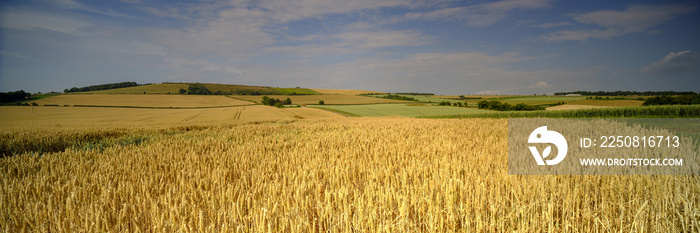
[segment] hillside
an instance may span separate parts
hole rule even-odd
[[[71,94],[69,95],[59,95],[39,100],[35,102],[40,105],[56,105],[63,106],[67,105],[76,106],[105,106],[122,107],[126,106],[131,107],[152,107],[169,108],[167,107],[180,108],[214,107],[223,106],[233,106],[252,105],[252,102],[235,99],[217,95],[165,95],[161,94],[147,95],[129,95],[107,94]]]
[[[184,89],[187,90],[190,83],[164,83],[160,84],[154,84],[123,88],[105,90],[85,92],[82,93],[105,94],[177,94],[180,89]],[[256,86],[251,86],[228,84],[218,84],[202,83],[206,88],[213,92],[219,91],[226,92],[235,92],[240,90],[258,92],[261,94],[283,94],[283,93],[268,87]]]
[[[260,95],[310,95],[333,94],[355,95],[369,93],[382,93],[380,92],[363,90],[325,89],[313,89],[296,87],[292,88],[269,87],[227,84],[200,83],[212,92],[230,92],[234,94],[243,94],[240,92],[252,93],[256,93]],[[86,93],[97,94],[177,94],[180,89],[184,89],[187,90],[190,83],[162,83],[160,84],[152,84],[121,88],[95,91],[81,92],[75,92],[75,94],[82,94]]]

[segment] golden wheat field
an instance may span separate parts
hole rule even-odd
[[[319,100],[323,100],[327,104],[335,105],[336,104],[366,104],[389,103],[411,103],[411,101],[394,100],[390,99],[385,99],[363,96],[348,95],[342,94],[330,94],[326,95],[266,95],[270,98],[273,98],[283,100],[287,98],[290,98],[294,104],[318,104]],[[262,96],[242,95],[233,95],[232,97],[238,99],[259,102],[262,100]]]
[[[249,102],[217,95],[190,95],[146,94],[74,94],[72,95],[59,95],[43,99],[36,101],[37,104],[42,105],[46,104],[53,105],[84,105],[107,106],[153,107],[159,107],[163,108],[174,107],[186,107],[184,108],[201,107],[231,106],[250,105],[254,104]]]
[[[373,93],[382,93],[384,92],[370,91],[366,90],[346,89],[310,89],[312,90],[322,94],[333,94],[352,95],[357,95]]]
[[[391,118],[292,119],[272,121],[162,121],[140,124],[119,121],[103,122],[87,119],[87,126],[80,127],[66,120],[33,124],[8,116],[3,106],[0,144],[6,156],[0,160],[0,227],[6,232],[361,232],[697,232],[700,228],[700,180],[692,176],[507,176],[507,121],[490,119],[425,119]]]

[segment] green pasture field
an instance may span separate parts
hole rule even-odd
[[[439,98],[426,96],[420,95],[400,95],[403,96],[413,98],[419,101],[419,102],[428,103],[434,103],[436,104],[445,101],[447,101],[451,103],[465,103],[465,101],[461,100],[448,99],[444,98]],[[377,97],[383,97],[387,95],[370,95],[368,96]]]
[[[470,114],[491,113],[495,111],[470,108],[446,106],[418,105],[419,106],[408,104],[372,104],[370,105],[314,105],[310,107],[318,108],[341,113],[352,116],[368,117],[377,116],[392,116],[415,117],[420,117],[436,115],[465,114],[468,115]]]
[[[513,97],[507,97],[503,98],[489,99],[490,100],[494,100],[499,101],[513,105],[517,104],[522,103],[530,105],[548,105],[555,104],[559,102],[565,102],[567,103],[573,101],[584,100],[587,98],[583,96],[573,96],[569,97],[557,96],[515,96]]]

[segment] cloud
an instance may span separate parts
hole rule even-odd
[[[538,25],[538,27],[545,28],[559,27],[564,26],[571,25],[571,22],[565,21],[561,21],[563,22],[549,23],[545,23]]]
[[[505,0],[495,2],[479,4],[463,7],[453,7],[443,8],[428,12],[411,12],[404,15],[404,19],[409,20],[435,20],[458,21],[462,21],[471,26],[478,27],[488,26],[496,23],[510,16],[510,12],[518,10],[529,10],[547,7],[551,6],[551,0]]]
[[[554,89],[554,85],[549,84],[545,81],[538,81],[530,85],[522,86],[512,86],[508,88],[501,90],[489,90],[481,91],[474,94],[481,95],[499,95],[519,93],[536,94],[542,94],[549,93],[551,94]]]
[[[385,47],[408,46],[419,46],[429,44],[432,37],[423,34],[417,31],[413,30],[392,31],[386,30],[382,30],[380,31],[356,32],[350,32],[333,35],[333,37],[344,41],[338,46],[356,48],[378,48]]]
[[[589,39],[602,39],[609,38],[621,35],[622,31],[615,29],[608,29],[604,30],[596,29],[589,30],[562,30],[554,32],[539,38],[546,41],[552,41],[556,42],[569,40],[576,41],[585,41]]]
[[[670,20],[677,16],[690,13],[696,10],[692,7],[677,5],[663,5],[659,6],[645,5],[632,5],[624,11],[606,10],[602,10],[573,16],[573,19],[580,23],[598,25],[607,28],[616,28],[626,32],[643,32],[648,30],[653,27]]]
[[[656,6],[650,5],[632,5],[623,11],[611,10],[602,10],[581,14],[571,14],[572,19],[581,24],[588,24],[604,28],[602,29],[562,30],[540,37],[540,39],[547,41],[564,41],[568,40],[577,41],[585,41],[592,38],[598,39],[605,38],[610,38],[631,33],[653,33],[652,28],[656,26],[671,20],[680,15],[688,14],[697,10],[693,7],[673,4]]]
[[[507,70],[505,65],[515,62],[529,60],[538,58],[520,56],[520,53],[510,52],[494,55],[478,52],[456,52],[452,53],[417,53],[395,58],[370,57],[362,58],[340,63],[332,63],[294,64],[287,66],[278,66],[273,69],[265,66],[245,67],[250,72],[235,79],[254,83],[265,78],[276,85],[283,86],[287,85],[316,87],[321,88],[349,88],[396,92],[421,90],[427,92],[462,94],[473,93],[488,88],[499,88],[504,82],[517,86],[528,86],[536,83],[542,77],[555,77],[572,76],[565,72],[559,72],[552,74],[524,71],[526,72]]]
[[[546,89],[553,88],[554,86],[544,81],[540,81],[536,83],[529,86],[528,87],[532,89]]]
[[[264,0],[259,2],[255,6],[271,13],[271,16],[275,23],[285,23],[297,20],[309,18],[316,18],[331,14],[338,14],[354,12],[367,9],[379,9],[388,7],[409,6],[412,4],[408,1],[400,0],[357,0],[353,1],[339,0],[310,0],[306,1],[288,0]]]
[[[33,59],[29,57],[24,55],[24,54],[16,52],[4,51],[0,51],[0,55],[10,57],[25,59]]]
[[[19,30],[27,30],[44,29],[62,33],[75,34],[82,34],[81,29],[87,28],[93,26],[94,24],[82,18],[69,15],[65,15],[21,9],[15,8],[3,10],[0,19],[0,25],[4,28]]]
[[[693,51],[682,51],[678,52],[671,52],[662,59],[662,60],[654,62],[649,65],[642,68],[642,72],[653,74],[678,74],[691,73],[700,70],[700,53]]]

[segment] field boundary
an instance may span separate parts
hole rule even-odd
[[[361,117],[361,116],[351,113],[343,111],[332,109],[325,108],[321,107],[310,107],[313,108],[318,109],[334,113],[345,116],[346,117]]]
[[[677,117],[700,117],[700,105],[667,105],[663,106],[648,106],[626,107],[611,107],[567,110],[554,110],[532,111],[513,111],[489,113],[445,115],[427,116],[418,118],[444,119],[455,118],[539,118],[537,117],[546,118],[613,118],[619,117],[626,118],[654,118]]]
[[[121,106],[99,105],[72,105],[72,107],[94,107],[115,108],[131,108],[152,109],[197,109],[218,108],[238,107],[245,106],[250,106],[250,104],[245,104],[247,105],[233,105],[217,106],[213,106],[191,107],[157,107],[135,106]]]

